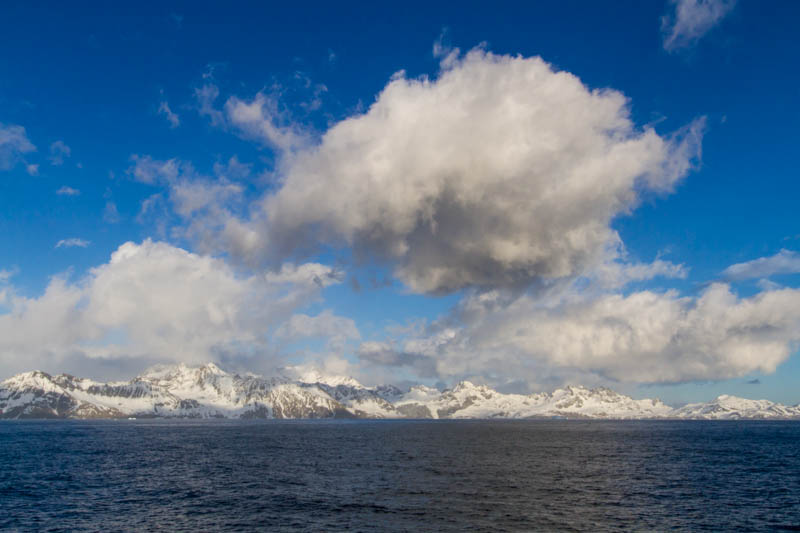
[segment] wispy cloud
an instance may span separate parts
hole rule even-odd
[[[24,163],[23,154],[36,151],[36,146],[31,143],[27,136],[25,128],[21,126],[12,124],[6,125],[0,122],[0,170],[9,170],[20,162]],[[26,165],[29,174],[34,175],[38,172],[38,165]]]
[[[75,196],[80,195],[80,190],[64,185],[56,191],[56,195],[69,196]]]
[[[62,141],[58,140],[51,144],[49,149],[50,153],[49,162],[55,166],[59,166],[63,164],[65,159],[71,156],[71,148]]]
[[[180,121],[179,116],[170,109],[168,102],[162,101],[159,106],[158,113],[164,115],[167,120],[170,124],[170,128],[175,128],[180,125]]]
[[[662,17],[663,47],[670,52],[693,46],[709,31],[721,21],[735,6],[737,0],[671,0],[670,4],[674,11]]]
[[[103,213],[103,221],[113,224],[120,222],[121,217],[118,211],[116,203],[112,201],[107,201],[104,208]]]
[[[800,256],[797,252],[785,249],[781,249],[777,254],[767,257],[763,257],[750,261],[731,265],[722,272],[722,277],[727,280],[732,281],[741,281],[749,279],[762,278],[767,278],[774,275],[800,273]]]
[[[280,109],[277,99],[263,93],[258,93],[250,102],[234,97],[229,98],[225,105],[226,117],[231,124],[245,135],[259,140],[265,144],[285,152],[292,151],[307,145],[309,141],[308,136],[295,124],[291,123]]]
[[[70,238],[66,239],[59,240],[55,246],[55,248],[62,248],[77,247],[86,248],[91,244],[90,241],[79,238]]]
[[[195,97],[198,106],[197,108],[199,115],[208,117],[213,126],[223,126],[225,123],[224,113],[215,107],[215,102],[219,95],[219,90],[217,86],[212,83],[208,83],[200,87],[195,89]],[[210,71],[209,77],[213,75],[213,70]]]
[[[141,156],[137,154],[133,154],[130,159],[133,165],[126,170],[126,173],[137,181],[148,184],[173,183],[180,175],[192,175],[194,172],[190,164],[179,160],[175,158],[167,160],[156,160],[148,155]]]
[[[10,279],[12,277],[16,274],[16,270],[14,270],[0,269],[0,283],[7,283]]]
[[[216,101],[220,93],[218,87],[212,83],[207,83],[201,87],[195,89],[195,97],[199,114],[208,118],[213,126],[233,131],[245,138],[253,139],[276,151],[278,155],[290,153],[309,146],[311,142],[310,132],[305,129],[297,122],[293,120],[290,112],[281,103],[276,93],[281,89],[276,84],[275,93],[259,92],[249,101],[235,96],[230,96],[221,108],[217,107]],[[313,84],[308,77],[298,72],[295,76],[295,81],[300,83],[304,90],[311,91],[310,99],[298,105],[307,112],[316,111],[321,105],[321,96],[327,91],[327,87],[321,84]]]
[[[176,13],[171,13],[170,15],[170,19],[174,22],[178,29],[181,29],[184,19],[184,15]]]

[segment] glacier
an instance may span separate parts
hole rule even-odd
[[[656,399],[634,399],[607,388],[565,387],[552,392],[526,395],[501,393],[489,387],[465,381],[443,391],[421,385],[402,390],[391,385],[367,387],[350,377],[325,375],[315,371],[293,371],[274,377],[226,372],[214,363],[202,365],[159,365],[128,381],[103,383],[66,374],[52,375],[39,371],[22,373],[0,382],[0,419],[68,418],[73,419],[172,418],[256,418],[279,419],[304,418],[358,418],[507,419],[543,418],[627,419],[800,419],[800,405],[787,406],[765,400],[751,400],[724,395],[705,403],[696,403],[674,408]]]

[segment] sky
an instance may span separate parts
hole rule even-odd
[[[728,395],[800,403],[800,230],[796,157],[800,45],[795,26],[800,3],[720,0],[617,1],[613,2],[465,3],[457,10],[442,4],[318,3],[296,7],[258,3],[169,2],[134,4],[4,2],[0,15],[0,379],[32,368],[104,379],[126,379],[156,363],[217,363],[231,370],[269,374],[291,366],[353,376],[365,383],[423,384],[444,387],[466,379],[508,392],[536,392],[570,384],[608,387],[638,397],[658,397],[674,405]]]

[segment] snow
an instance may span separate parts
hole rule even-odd
[[[674,409],[658,400],[632,398],[606,388],[589,389],[581,386],[568,386],[551,392],[526,395],[501,393],[486,386],[465,381],[443,392],[420,384],[404,392],[392,386],[369,388],[350,377],[325,374],[315,369],[291,367],[283,372],[291,377],[266,378],[252,374],[241,375],[229,373],[212,363],[200,366],[162,365],[151,368],[128,382],[101,383],[64,374],[53,376],[39,371],[27,372],[0,382],[0,417],[15,417],[45,413],[55,416],[76,418],[93,417],[269,417],[292,418],[347,416],[366,418],[430,417],[437,418],[524,418],[547,417],[631,419],[800,419],[800,406],[790,407],[764,400],[752,400],[723,395],[709,402],[691,404]]]
[[[671,414],[676,418],[709,419],[739,419],[800,418],[800,405],[791,407],[771,402],[767,400],[751,400],[728,395],[722,395],[709,402],[689,404],[676,410]]]
[[[305,366],[291,366],[281,369],[282,373],[292,380],[298,381],[303,383],[314,384],[318,383],[335,387],[341,385],[357,388],[365,388],[360,382],[349,376],[345,376],[325,373],[318,368]]]

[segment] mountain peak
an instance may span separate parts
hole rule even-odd
[[[604,387],[592,389],[580,386],[568,386],[553,392],[527,395],[500,393],[487,386],[463,381],[444,391],[420,385],[412,387],[406,392],[387,386],[368,388],[349,377],[325,374],[314,368],[292,367],[283,370],[293,375],[293,379],[272,379],[250,374],[243,375],[227,373],[214,363],[193,366],[181,364],[155,366],[128,382],[100,383],[63,374],[54,376],[38,370],[19,374],[0,383],[0,418],[119,418],[131,416],[168,417],[288,418],[353,417],[364,418],[518,418],[565,417],[612,419],[800,419],[800,406],[790,407],[764,400],[750,400],[724,394],[709,402],[692,404],[674,409],[657,400],[632,398]]]
[[[200,365],[188,365],[182,362],[175,364],[158,364],[150,367],[143,372],[138,378],[143,379],[168,380],[183,376],[194,376],[200,374],[224,376],[229,374],[212,362]]]
[[[365,388],[359,381],[349,376],[325,373],[316,367],[301,365],[290,366],[280,369],[281,373],[285,375],[290,379],[309,384],[321,384],[333,387],[340,386],[344,386],[362,389]]]

